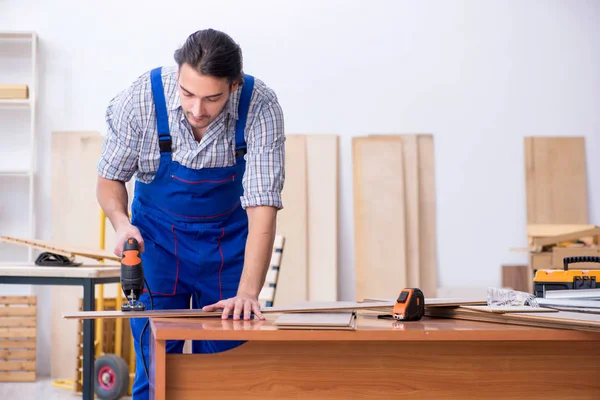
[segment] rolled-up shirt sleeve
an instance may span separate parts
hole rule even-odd
[[[107,125],[107,130],[97,168],[99,175],[106,179],[115,180],[126,182],[132,178],[137,169],[141,137],[134,113],[134,109],[131,88],[120,93],[110,101],[105,114],[105,118]]]
[[[285,140],[283,111],[275,98],[263,104],[253,123],[247,136],[246,168],[243,180],[244,193],[241,199],[241,204],[243,208],[254,206],[271,206],[279,209],[283,208],[281,195],[283,188],[285,176]]]

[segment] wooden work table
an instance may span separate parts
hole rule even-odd
[[[357,331],[313,330],[278,330],[272,323],[278,315],[267,315],[267,320],[237,321],[214,318],[151,318],[151,398],[175,400],[190,399],[391,399],[403,396],[413,399],[512,399],[521,397],[531,399],[600,399],[600,333],[568,330],[559,330],[457,320],[425,318],[418,322],[400,322],[377,318],[377,312],[359,312]],[[232,350],[216,354],[165,354],[165,341],[170,339],[191,340],[248,340],[245,344]]]
[[[98,264],[74,266],[40,266],[32,264],[16,263],[0,263],[0,284],[9,284],[67,286],[83,286],[83,311],[91,311],[95,310],[95,285],[100,284],[116,283],[120,282],[120,266]],[[95,338],[95,320],[83,320],[83,351],[82,394],[83,400],[94,400],[94,368],[95,350],[94,346]]]

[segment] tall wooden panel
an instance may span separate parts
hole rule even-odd
[[[588,224],[588,204],[585,141],[583,137],[526,137],[524,145],[525,152],[526,178],[527,224]]]
[[[361,300],[367,297],[378,298],[394,298],[407,282],[406,260],[405,193],[403,145],[399,139],[380,137],[376,138],[354,137],[353,143],[354,226],[355,242],[356,299]]]
[[[420,265],[420,287],[424,292],[426,297],[437,297],[438,282],[437,235],[436,190],[435,175],[434,136],[430,134],[421,134],[417,136],[418,143],[419,177],[419,247],[420,255],[419,259]]]
[[[281,269],[278,283],[274,298],[274,305],[279,306],[291,305],[296,302],[306,300],[308,296],[307,284],[308,274],[308,224],[307,171],[306,138],[301,135],[287,135],[285,147],[285,182],[282,194],[283,209],[278,212],[277,223],[277,234],[285,237],[286,243],[281,263]]]
[[[339,140],[337,135],[306,135],[308,193],[308,300],[315,301],[336,301],[338,296],[337,284],[338,280],[338,210]]]
[[[100,230],[100,209],[96,197],[96,166],[101,153],[103,136],[95,132],[52,132],[52,152],[51,169],[52,173],[51,192],[51,241],[94,248],[99,248]],[[75,375],[77,352],[77,321],[64,320],[60,313],[68,311],[74,312],[78,310],[79,300],[83,295],[82,287],[61,286],[51,288],[51,377],[57,379],[73,379]],[[106,285],[105,296],[114,296],[116,285]],[[113,239],[114,233],[108,222],[107,227],[107,236]],[[78,258],[78,262],[95,263],[91,259]],[[112,249],[113,243],[109,238],[106,249]],[[118,264],[108,260],[106,263]]]

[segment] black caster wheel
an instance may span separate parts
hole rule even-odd
[[[94,385],[95,393],[100,399],[109,400],[116,400],[126,395],[129,387],[129,368],[124,359],[114,354],[106,354],[95,360],[95,370],[96,380]]]

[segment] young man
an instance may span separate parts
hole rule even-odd
[[[273,246],[277,210],[282,208],[281,196],[284,180],[284,118],[275,93],[261,81],[243,73],[241,49],[227,34],[213,30],[202,30],[192,34],[174,55],[177,66],[172,68],[158,68],[144,74],[111,101],[106,112],[108,130],[98,168],[97,199],[116,231],[115,254],[121,256],[125,239],[133,237],[141,244],[143,269],[147,284],[141,299],[148,309],[179,309],[193,307],[209,311],[222,310],[222,318],[249,319],[252,313],[263,320],[257,298],[264,282]],[[133,391],[133,399],[148,398],[147,368],[149,339],[146,319],[135,318],[130,320],[137,356],[137,368]],[[193,351],[202,353],[226,351],[242,342],[193,342]],[[125,183],[135,175],[136,179],[131,222],[128,213],[128,199]],[[182,352],[183,341],[167,343],[167,352]]]

